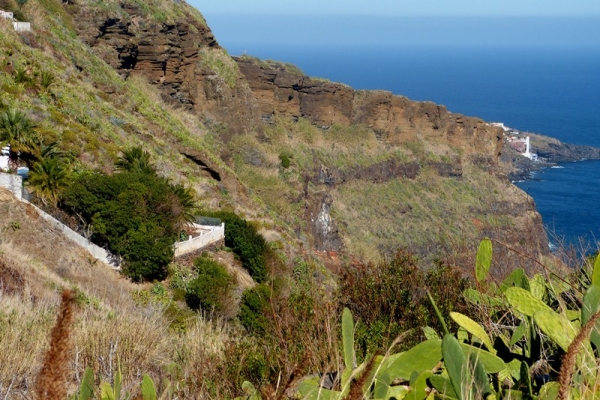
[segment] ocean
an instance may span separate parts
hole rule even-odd
[[[271,44],[267,46],[227,43],[229,54],[238,55],[245,53],[262,58],[290,62],[300,67],[306,74],[348,84],[356,89],[383,89],[415,100],[430,101],[445,105],[450,111],[480,117],[487,121],[498,122],[519,130],[539,133],[557,138],[567,143],[600,146],[600,48],[591,46],[441,46],[431,45],[421,46],[399,45],[372,46],[356,45],[297,45]],[[585,161],[574,163],[567,163],[537,172],[530,180],[517,183],[520,188],[532,196],[547,228],[552,245],[584,243],[595,248],[600,237],[600,209],[597,205],[600,198],[600,161]]]

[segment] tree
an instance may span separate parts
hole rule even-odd
[[[118,159],[115,165],[118,170],[130,172],[137,172],[151,174],[155,174],[156,172],[154,166],[151,162],[149,153],[138,146],[123,150],[122,155]]]
[[[56,207],[62,191],[70,182],[69,170],[67,166],[57,158],[45,158],[35,164],[29,175],[28,181],[34,193],[45,203],[49,202]]]
[[[194,222],[196,218],[196,214],[198,210],[196,196],[193,189],[179,184],[172,185],[174,194],[177,196],[177,201],[171,204],[179,206],[173,208],[173,214],[175,218],[175,225],[180,230],[185,226]]]
[[[29,117],[23,112],[14,109],[10,109],[0,114],[0,142],[5,142],[9,144],[11,148],[10,153],[10,158],[14,160],[20,158],[19,153],[25,153],[30,154],[34,152],[39,139],[35,130],[35,126]]]

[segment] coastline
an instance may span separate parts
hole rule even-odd
[[[539,134],[512,130],[511,134],[521,138],[530,137],[531,147],[531,152],[537,155],[537,159],[533,160],[525,156],[506,141],[503,153],[501,157],[501,161],[510,164],[508,178],[512,183],[523,181],[531,180],[536,171],[548,168],[556,167],[560,168],[559,164],[563,163],[578,162],[588,160],[596,160],[600,159],[600,148],[589,146],[568,144],[551,137]]]

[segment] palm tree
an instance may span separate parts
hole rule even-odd
[[[177,184],[172,186],[174,193],[178,199],[179,207],[174,207],[173,213],[175,214],[175,224],[176,228],[181,229],[187,225],[193,223],[196,218],[196,214],[198,210],[196,195],[193,189],[179,184]]]
[[[29,154],[35,153],[36,143],[40,141],[35,130],[35,126],[29,117],[24,113],[14,109],[10,109],[0,114],[0,142],[7,142],[11,148],[10,158],[14,160],[18,159],[20,153]]]
[[[45,204],[50,203],[56,207],[62,190],[70,183],[69,170],[68,166],[56,158],[45,158],[35,164],[32,171],[30,171],[28,181],[33,191]]]
[[[115,164],[116,168],[123,171],[134,172],[138,172],[150,174],[155,174],[156,172],[153,165],[150,161],[150,154],[138,146],[123,150],[122,154]]]

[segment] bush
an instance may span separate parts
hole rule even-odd
[[[406,251],[398,251],[393,259],[374,264],[360,265],[348,270],[342,278],[340,284],[341,303],[350,309],[357,320],[356,337],[358,346],[362,355],[379,351],[386,351],[393,340],[400,334],[412,329],[417,329],[413,335],[402,342],[402,348],[410,348],[422,339],[419,327],[430,326],[441,332],[440,323],[427,297],[427,290],[431,293],[444,317],[449,321],[448,315],[452,311],[467,312],[467,304],[462,296],[462,291],[468,287],[468,280],[463,278],[457,270],[437,262],[430,271],[424,271],[418,267],[418,259]]]
[[[279,158],[281,162],[282,167],[286,169],[290,167],[291,163],[290,158],[287,154],[283,153],[282,152],[279,156]]]
[[[241,307],[239,319],[243,326],[250,331],[256,334],[263,334],[268,331],[268,328],[270,323],[267,316],[271,309],[271,305],[270,301],[272,294],[271,288],[267,285],[263,284],[259,284],[252,288],[248,289],[242,294]]]
[[[271,255],[264,237],[257,232],[255,228],[245,220],[230,212],[217,212],[210,215],[225,222],[225,245],[231,248],[235,254],[239,256],[244,268],[249,272],[253,279],[257,282],[264,282],[267,277],[267,258]]]
[[[209,311],[213,310],[217,312],[223,311],[226,305],[230,300],[234,281],[223,266],[206,256],[197,258],[194,262],[198,276],[189,283],[186,290],[185,299],[189,307],[195,310],[201,309]]]
[[[136,172],[123,172],[112,175],[106,175],[99,173],[89,173],[80,175],[64,192],[62,198],[62,206],[69,212],[80,216],[93,231],[91,239],[96,244],[107,247],[113,254],[119,255],[124,259],[123,272],[136,281],[162,279],[166,278],[167,266],[173,257],[173,244],[178,236],[182,212],[186,212],[175,187],[165,179],[152,174]]]

